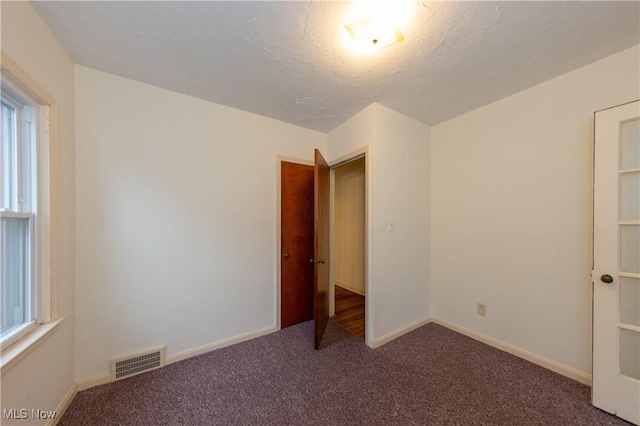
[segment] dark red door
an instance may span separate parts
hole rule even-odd
[[[313,319],[314,315],[314,295],[313,291],[314,269],[309,260],[313,257],[314,251],[314,166],[286,162],[281,162],[281,324],[282,328]]]

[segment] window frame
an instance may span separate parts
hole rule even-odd
[[[53,138],[55,134],[52,130],[53,121],[51,116],[55,113],[56,105],[52,98],[11,60],[2,52],[1,84],[3,101],[16,108],[16,133],[22,132],[23,140],[17,143],[17,156],[30,156],[31,169],[27,180],[19,165],[15,174],[23,174],[17,179],[29,187],[19,187],[14,197],[15,208],[9,211],[0,209],[0,217],[29,217],[30,247],[30,290],[31,320],[19,326],[10,334],[0,339],[0,347],[3,351],[30,335],[41,325],[49,323],[56,316],[52,309],[51,244],[51,188],[53,184],[53,176],[51,170]],[[18,129],[26,125],[26,120],[30,121],[29,135],[24,135],[25,128]],[[33,138],[28,143],[28,149],[23,145],[26,138]],[[21,116],[27,108],[29,117],[25,118]],[[5,362],[4,358],[0,365],[4,368]],[[23,202],[25,198],[29,198],[28,204]],[[28,197],[19,198],[28,193]],[[25,159],[18,158],[18,163]]]

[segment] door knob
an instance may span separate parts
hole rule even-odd
[[[605,274],[600,277],[600,278],[603,283],[611,284],[614,280],[612,276],[607,274]]]
[[[285,253],[284,254],[284,258],[286,259],[290,258],[290,254],[291,253],[287,252]]]

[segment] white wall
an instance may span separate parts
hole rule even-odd
[[[231,108],[218,105],[83,67],[76,66],[76,84],[77,150],[76,154],[77,280],[77,377],[81,380],[107,372],[111,357],[166,343],[169,357],[194,348],[270,327],[275,327],[276,261],[276,158],[278,154],[310,160],[316,147],[326,149],[326,135]]]
[[[55,410],[74,384],[74,138],[74,70],[72,61],[28,2],[1,2],[1,13],[2,49],[50,95],[57,101],[59,110],[58,133],[56,186],[52,192],[53,201],[52,280],[55,284],[54,303],[59,315],[66,317],[55,333],[1,377],[1,408]],[[36,420],[30,419],[28,424],[39,424]],[[3,420],[1,424],[11,424],[10,420]],[[26,420],[16,420],[20,424],[24,424]]]
[[[373,319],[367,340],[374,345],[385,340],[396,333],[428,317],[430,312],[429,280],[430,272],[430,214],[429,127],[378,104],[372,104],[328,134],[328,160],[333,161],[368,145],[369,151],[366,161],[370,182],[368,206],[368,241],[369,247],[367,271],[370,284],[367,294],[367,319],[373,313]],[[396,225],[396,231],[387,231],[388,218],[394,218]]]
[[[365,216],[366,212],[365,203],[365,159],[361,158],[343,165],[335,169],[334,228],[334,280],[335,284],[365,296]]]
[[[640,98],[639,47],[624,51],[433,127],[431,131],[432,207],[432,310],[434,316],[505,342],[589,375],[591,360],[591,244],[593,112],[598,110]],[[487,303],[487,317],[476,315],[476,302]]]

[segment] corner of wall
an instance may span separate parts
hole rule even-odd
[[[74,99],[74,73],[72,60],[34,8],[29,2],[2,2],[2,51],[14,61],[45,91],[53,98],[58,114],[52,121],[57,137],[57,144],[52,153],[52,220],[52,242],[51,275],[57,297],[53,299],[58,315],[68,318],[50,337],[12,368],[1,380],[2,406],[54,410],[62,406],[74,392],[74,336],[75,314],[74,301],[75,283],[74,264],[75,260],[74,179],[75,122]]]

